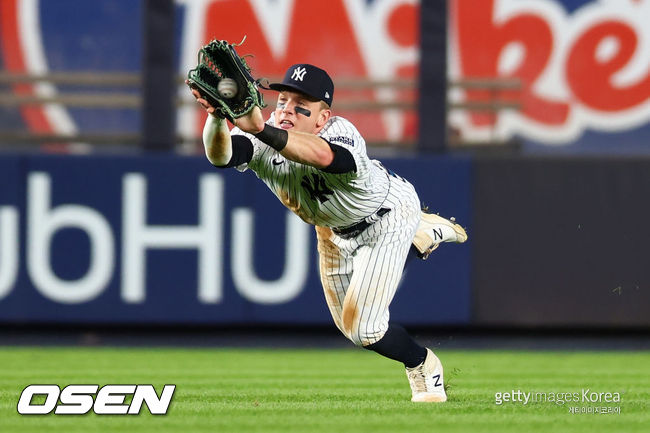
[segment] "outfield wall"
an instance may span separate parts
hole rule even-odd
[[[319,281],[313,229],[287,212],[253,173],[216,170],[203,157],[149,156],[0,156],[0,321],[4,323],[285,324],[330,324]],[[453,155],[412,159],[384,159],[385,165],[411,179],[425,202],[444,215],[454,215],[469,228],[470,240],[466,245],[444,245],[426,262],[411,262],[392,308],[394,320],[410,325],[547,326],[650,326],[649,254],[650,186],[650,159],[467,158]]]
[[[650,158],[512,158],[478,159],[475,164],[473,246],[473,323],[484,325],[608,326],[650,326],[650,174]]]

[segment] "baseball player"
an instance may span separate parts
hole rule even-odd
[[[264,182],[283,204],[307,223],[314,225],[317,233],[321,280],[329,309],[337,327],[347,338],[357,345],[404,364],[415,402],[444,402],[447,398],[443,383],[443,365],[432,351],[420,345],[400,326],[390,321],[389,307],[398,286],[411,245],[422,259],[443,242],[466,242],[467,235],[461,226],[450,220],[422,211],[417,193],[409,182],[368,157],[364,140],[358,130],[346,119],[332,115],[334,83],[324,70],[309,64],[295,64],[288,69],[282,82],[271,84],[269,88],[279,92],[275,111],[265,123],[259,106],[245,116],[234,120],[235,126],[230,132],[225,120],[213,115],[216,111],[196,89],[192,89],[193,95],[209,114],[202,133],[207,159],[217,167],[233,167],[242,172],[251,169]]]

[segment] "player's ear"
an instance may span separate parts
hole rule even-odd
[[[328,108],[324,108],[319,111],[318,117],[316,125],[317,128],[320,128],[325,125],[330,118],[331,116],[331,110]]]

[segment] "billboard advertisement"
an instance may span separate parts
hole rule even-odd
[[[650,19],[650,1],[638,0],[525,0],[489,0],[477,2],[452,0],[450,4],[449,49],[449,79],[454,80],[489,77],[518,79],[522,88],[496,91],[498,99],[520,102],[520,108],[495,113],[458,111],[450,114],[450,123],[464,138],[479,140],[496,136],[502,139],[520,137],[532,149],[546,149],[570,151],[650,152],[650,31],[647,24]],[[496,97],[491,89],[455,89],[451,97],[455,102],[486,101]]]
[[[196,65],[198,48],[212,39],[226,39],[236,44],[246,36],[246,42],[238,49],[252,68],[255,77],[281,78],[289,66],[295,63],[313,63],[327,70],[334,79],[388,81],[402,79],[415,80],[418,60],[418,2],[413,0],[383,1],[357,1],[335,0],[319,2],[252,0],[176,0],[175,5],[175,41],[174,50],[178,75],[183,76]],[[128,0],[101,0],[90,2],[70,0],[7,0],[0,2],[0,69],[12,73],[44,74],[65,71],[140,72],[143,40],[142,33],[143,2]],[[141,120],[139,108],[76,108],[52,103],[47,105],[8,109],[0,122],[0,129],[21,125],[34,132],[70,134],[102,131],[139,132]],[[412,110],[348,111],[341,107],[336,112],[349,118],[369,140],[414,140],[417,129],[415,103]],[[388,87],[345,89],[341,88],[334,99],[334,106],[347,97],[366,102],[393,102],[414,99],[414,90]],[[181,85],[178,96],[190,104],[179,108],[177,117],[178,133],[188,139],[199,138],[204,119],[186,88]],[[83,90],[79,87],[45,82],[6,86],[5,90],[22,95],[56,96],[64,92]],[[118,91],[138,94],[138,89],[113,89],[109,87],[106,92]],[[274,96],[269,92],[267,102],[274,106]]]
[[[650,19],[650,0],[488,0],[482,1],[450,0],[448,4],[448,79],[453,82],[473,78],[512,78],[520,81],[520,89],[494,92],[478,88],[452,88],[449,101],[460,103],[485,101],[492,98],[519,103],[519,109],[491,112],[452,110],[449,116],[450,127],[466,140],[521,139],[529,149],[568,152],[595,151],[648,153],[650,133],[650,32],[646,24]],[[337,80],[360,79],[401,83],[418,78],[420,31],[429,32],[434,29],[419,29],[420,2],[412,0],[333,0],[326,2],[301,2],[294,0],[175,0],[175,56],[178,75],[185,75],[196,63],[197,48],[214,38],[238,42],[247,37],[240,51],[254,56],[246,58],[257,77],[279,77],[293,63],[306,62],[321,65]],[[101,0],[90,2],[67,0],[8,0],[0,2],[0,67],[4,72],[40,74],[65,71],[141,72],[143,1]],[[23,128],[34,132],[72,134],[102,131],[139,132],[141,120],[139,108],[81,108],[54,103],[41,106],[1,107],[0,129]],[[348,112],[344,109],[338,113],[351,118],[368,140],[407,141],[417,139],[417,111],[389,109]],[[381,87],[339,88],[334,105],[350,96],[361,101],[395,103],[414,100],[413,88]],[[199,137],[204,115],[191,104],[191,96],[181,85],[177,95],[189,104],[178,107],[177,132],[186,139]],[[3,85],[3,90],[14,94],[53,97],[64,92],[79,90],[79,86],[43,82]],[[137,95],[139,88],[121,90]],[[266,99],[273,105],[273,95],[269,93]]]
[[[97,156],[0,156],[0,323],[50,323],[245,324],[286,323],[331,324],[319,278],[315,230],[283,207],[254,174],[213,168],[205,158],[167,156],[127,157]],[[391,311],[395,320],[405,324],[467,323],[470,313],[470,247],[441,247],[426,263],[416,259],[408,266]],[[419,161],[385,160],[386,167],[409,175],[424,202],[444,215],[453,212],[460,222],[470,220],[470,160],[449,158]]]

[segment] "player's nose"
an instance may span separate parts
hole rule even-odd
[[[294,108],[293,104],[287,103],[282,107],[282,111],[283,113],[292,114],[294,113]]]

